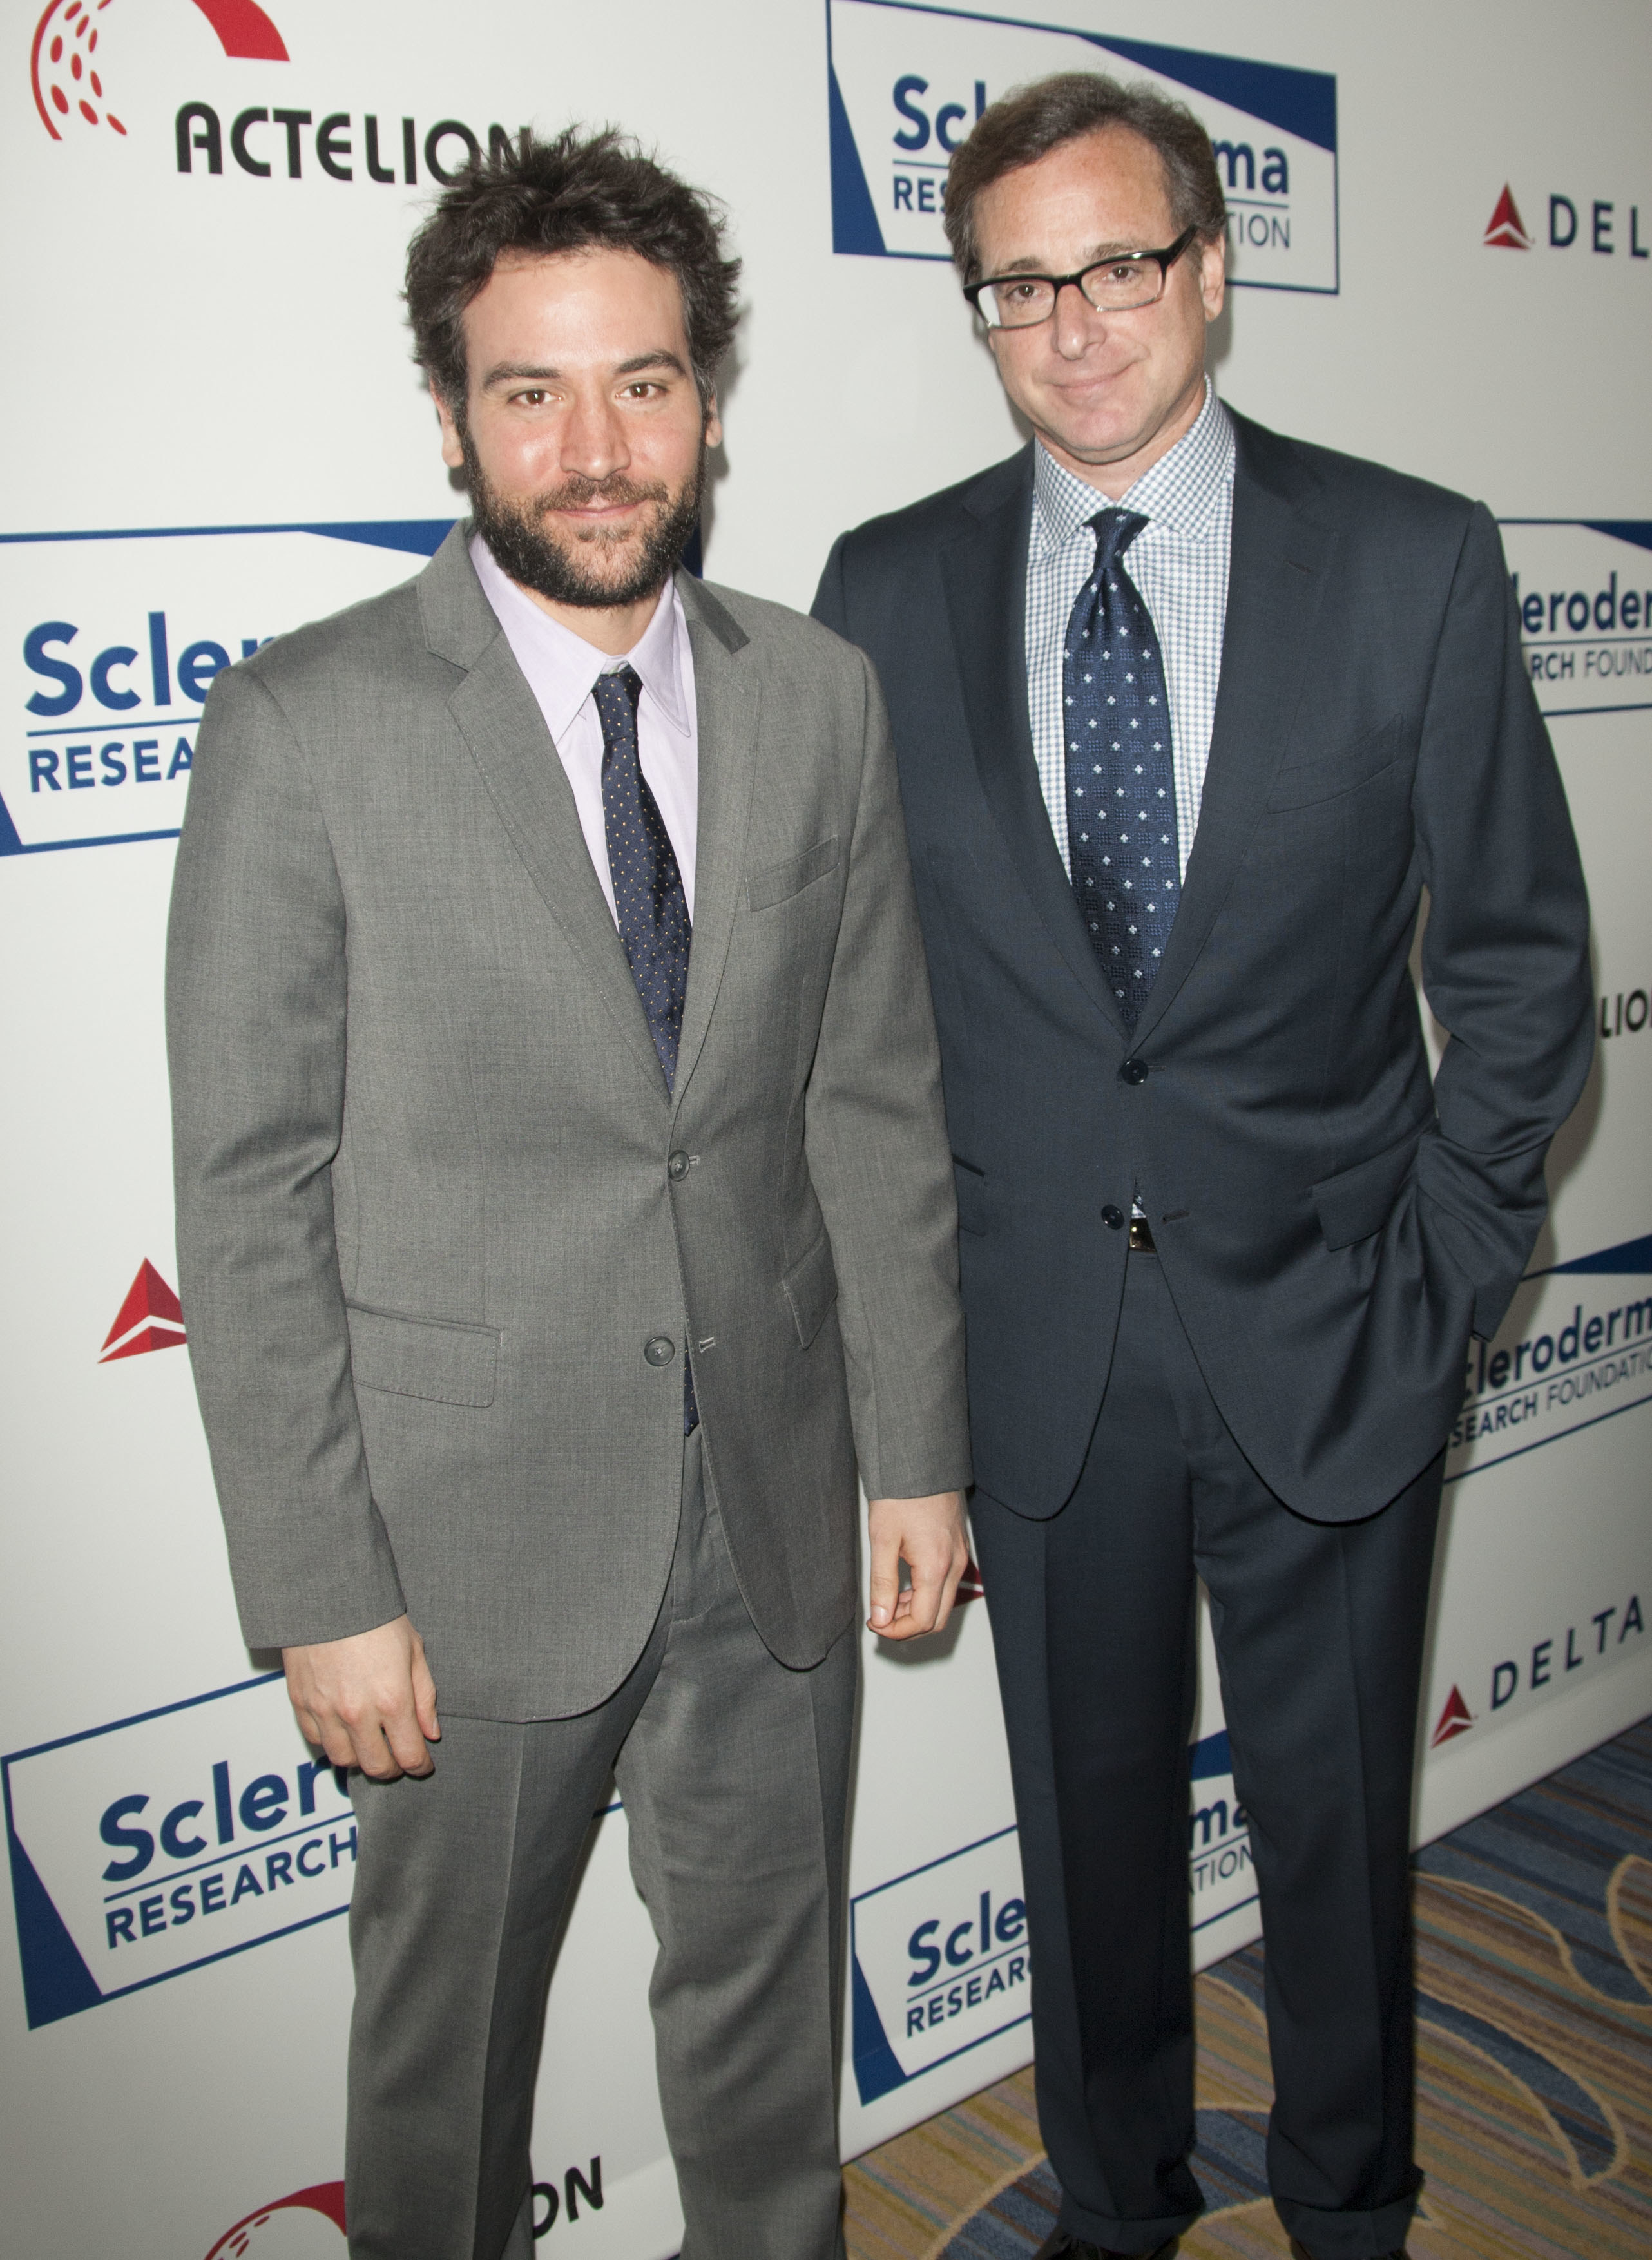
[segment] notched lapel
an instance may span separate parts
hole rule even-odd
[[[940,561],[966,714],[981,786],[1019,875],[1057,951],[1087,996],[1122,1033],[1122,1025],[1086,933],[1056,845],[1041,791],[1027,711],[1025,635],[1026,579],[1031,516],[1032,460],[1029,449],[1008,492],[981,510],[974,526],[940,549]]]
[[[704,1046],[732,939],[755,775],[761,692],[747,637],[712,593],[681,573],[678,577],[693,655],[698,746],[698,812],[693,931],[674,1100],[680,1104]]]
[[[1139,1048],[1162,1018],[1210,934],[1249,845],[1275,772],[1284,756],[1299,702],[1334,533],[1305,517],[1273,488],[1247,472],[1242,439],[1234,488],[1228,593],[1217,705],[1199,816],[1181,903],[1162,964],[1132,1040]]]
[[[495,624],[495,633],[449,700],[449,708],[468,745],[498,815],[549,912],[582,962],[662,1102],[667,1095],[654,1046],[618,932],[586,848],[571,790],[537,702],[515,661],[504,633]]]

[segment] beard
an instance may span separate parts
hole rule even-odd
[[[500,568],[517,583],[554,602],[587,609],[609,609],[634,604],[658,591],[676,569],[698,524],[708,453],[703,439],[691,476],[675,493],[665,483],[637,483],[617,473],[599,481],[574,475],[554,488],[518,502],[501,495],[486,478],[469,432],[460,433],[474,521]],[[545,520],[555,509],[594,504],[654,504],[640,530],[594,528],[567,540],[551,533]]]

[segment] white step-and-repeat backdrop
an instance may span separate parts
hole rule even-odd
[[[1555,735],[1595,897],[1599,1061],[1554,1160],[1555,1217],[1498,1341],[1473,1350],[1455,1441],[1422,1742],[1419,1834],[1435,1834],[1652,1709],[1652,463],[1645,395],[1652,331],[1652,18],[1632,0],[1329,10],[1311,4],[1047,0],[1051,23],[883,0],[645,0],[607,12],[555,0],[53,0],[0,15],[7,483],[0,519],[0,648],[11,719],[0,744],[0,920],[5,974],[4,1588],[0,1602],[0,1731],[16,1949],[0,1949],[8,2245],[36,2260],[340,2256],[342,2062],[351,1985],[342,1922],[355,1851],[348,1799],[299,1742],[270,1663],[240,1647],[175,1291],[161,1009],[162,926],[196,723],[212,675],[266,639],[417,570],[456,511],[399,318],[401,253],[426,197],[476,148],[530,124],[616,120],[728,202],[750,308],[724,394],[727,439],[705,525],[712,575],[804,607],[834,533],[1006,454],[1017,440],[945,259],[937,208],[947,157],[983,104],[1026,77],[1077,65],[1154,79],[1210,123],[1231,196],[1234,294],[1216,343],[1223,392],[1262,421],[1483,495],[1503,520],[1534,678]],[[985,1612],[976,1599],[926,1656],[868,1650],[853,1857],[843,2146],[852,2155],[1026,2061],[1027,1983],[1015,1836]],[[540,2226],[559,2246],[641,2260],[674,2252],[679,2216],[653,2086],[645,1990],[652,1945],[614,1809],[601,1820],[553,1990],[534,2136]],[[1247,1842],[1210,1673],[1197,1745],[1189,1878],[1202,1962],[1256,1929]]]

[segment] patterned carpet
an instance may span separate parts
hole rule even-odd
[[[1652,2252],[1652,1720],[1423,1851],[1417,1862],[1420,2159],[1428,2179],[1408,2248],[1414,2260],[1641,2260]],[[1058,2189],[1042,2157],[1027,2071],[865,2156],[847,2171],[850,2260],[1028,2260],[1055,2223]],[[1271,2090],[1262,2002],[1262,1949],[1236,1955],[1197,1980],[1198,2143],[1193,2163],[1211,2208],[1181,2247],[1186,2260],[1281,2260],[1287,2244],[1265,2194],[1264,2136]]]

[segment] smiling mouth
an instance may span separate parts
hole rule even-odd
[[[669,495],[658,489],[640,490],[627,486],[615,491],[582,491],[567,488],[539,499],[538,511],[541,523],[556,518],[570,523],[574,532],[589,536],[610,530],[618,535],[636,527],[647,505],[660,506],[669,503]]]

